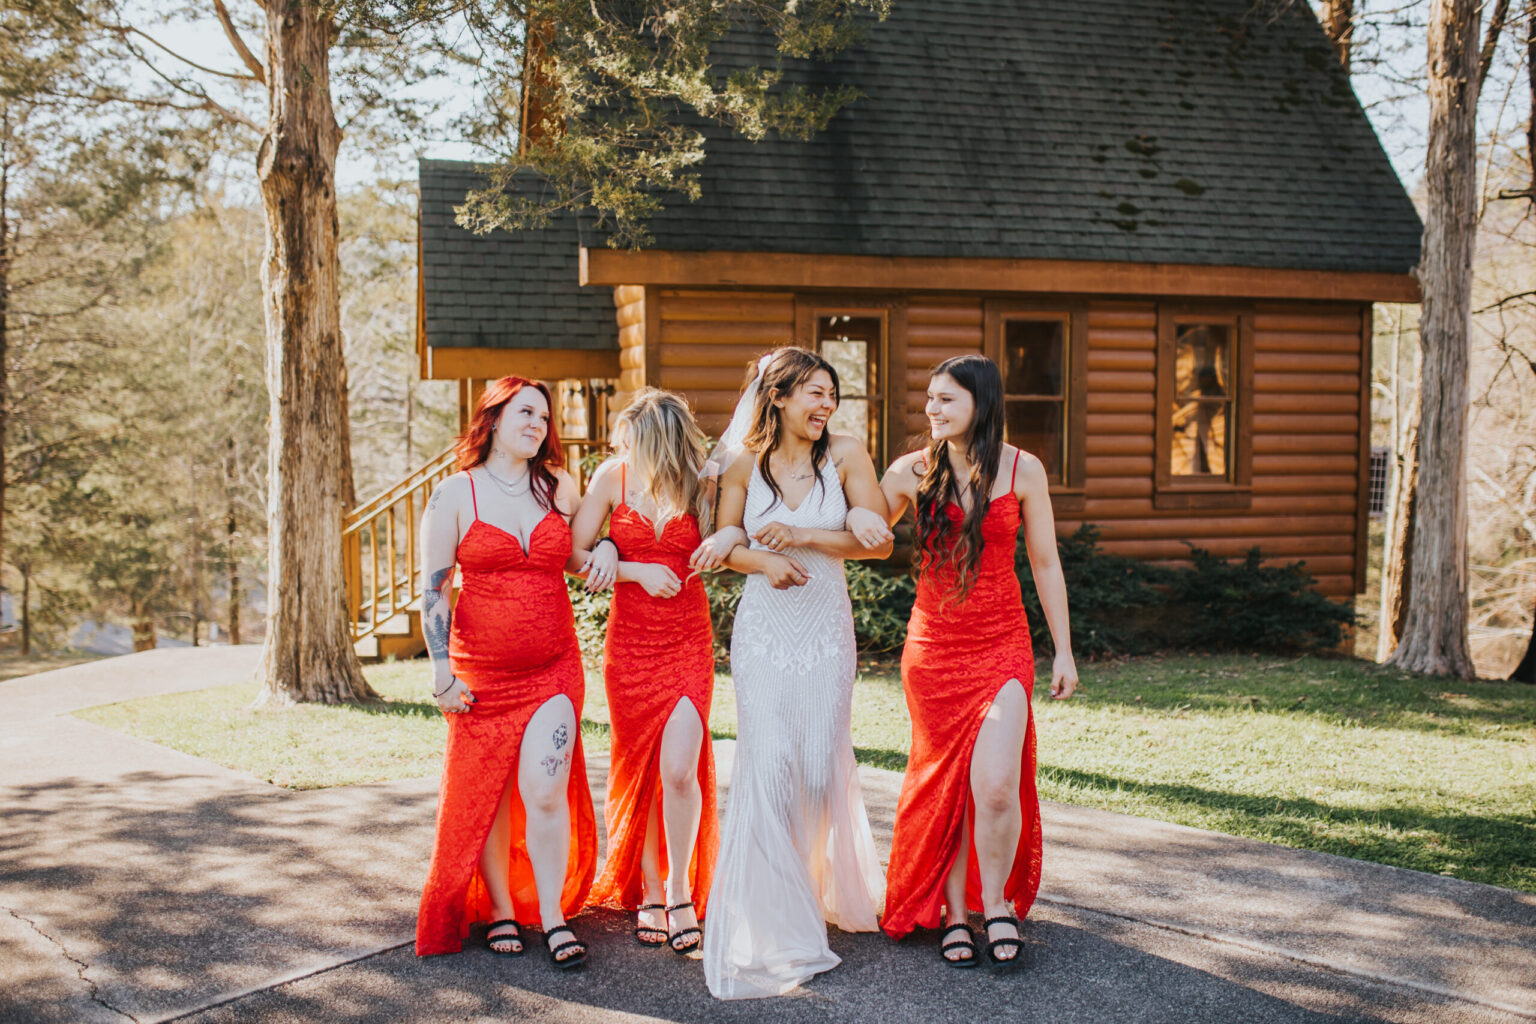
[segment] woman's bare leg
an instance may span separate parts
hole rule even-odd
[[[561,898],[568,868],[571,836],[568,783],[578,731],[573,703],[562,694],[550,699],[534,713],[525,731],[519,755],[518,785],[526,816],[525,838],[538,897],[541,925],[545,932],[565,924]]]
[[[1027,693],[1018,679],[1010,679],[1000,690],[985,717],[976,740],[971,763],[971,791],[975,806],[974,836],[984,911],[988,918],[1011,914],[1003,893],[1016,856],[1023,823],[1020,790],[1023,749],[1028,730],[1029,708]],[[1019,938],[1017,930],[1008,925],[996,925],[988,930],[988,939]],[[1001,958],[1012,958],[1018,950],[1009,947],[1000,951]]]
[[[492,905],[492,921],[513,920],[515,913],[511,897],[509,875],[511,842],[510,803],[515,779],[509,777],[501,795],[493,822],[480,856],[479,864],[481,876],[486,885]],[[519,952],[523,947],[520,939],[513,937],[513,928],[504,927],[490,929],[487,937],[493,949],[499,952]]]
[[[705,737],[704,726],[691,700],[682,697],[675,706],[664,728],[659,756],[659,765],[662,788],[662,813],[668,861],[668,876],[666,882],[666,903],[670,906],[691,902],[691,868],[702,812],[702,792],[698,779],[699,758]],[[698,926],[696,914],[689,908],[675,912],[677,930]]]

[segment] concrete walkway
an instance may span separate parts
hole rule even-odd
[[[417,960],[408,946],[435,813],[435,779],[298,793],[74,719],[69,712],[95,704],[239,681],[256,668],[254,647],[147,652],[0,683],[0,1022],[195,1021],[866,1021],[899,1024],[958,1020],[1536,1022],[1536,896],[1103,812],[1047,803],[1044,886],[1025,928],[1026,950],[1017,967],[957,972],[939,963],[932,933],[894,944],[877,935],[832,934],[844,965],[779,1001],[722,1004],[708,997],[696,961],[634,945],[627,917],[603,911],[580,919],[592,949],[589,966],[571,976],[555,972],[537,952],[509,961],[475,948],[456,956]],[[862,768],[866,799],[884,852],[900,779],[895,773]],[[599,802],[607,761],[594,756],[590,775]],[[725,775],[732,744],[716,746]]]

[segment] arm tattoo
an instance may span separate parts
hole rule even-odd
[[[442,589],[452,571],[450,567],[434,571],[431,575],[428,587],[423,595],[422,626],[430,656],[436,661],[448,657],[451,611]]]
[[[566,725],[562,723],[555,730],[552,737],[556,751],[562,749],[568,741],[568,733]]]
[[[442,493],[440,489],[436,489],[432,494],[426,506],[426,511],[433,511],[437,507]]]

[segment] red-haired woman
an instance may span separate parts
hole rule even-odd
[[[488,922],[486,944],[495,954],[518,955],[524,948],[519,922],[539,921],[554,964],[571,968],[585,959],[586,949],[566,925],[565,916],[583,906],[595,872],[596,828],[579,731],[585,679],[564,574],[585,569],[589,552],[574,551],[568,519],[578,505],[576,483],[564,469],[548,391],[541,383],[508,376],[489,385],[456,449],[459,470],[438,485],[427,505],[421,527],[425,589],[421,619],[433,667],[435,698],[448,717],[449,728],[433,856],[420,907],[416,945],[418,955],[458,952],[473,923]],[[455,563],[463,574],[458,603],[449,600]]]
[[[1035,737],[1030,698],[1034,681],[1033,655],[1014,562],[1017,537],[1022,525],[1034,580],[1056,649],[1050,692],[1057,699],[1069,698],[1078,684],[1069,631],[1067,597],[1059,558],[1045,469],[1038,458],[1003,443],[1003,387],[997,364],[977,354],[948,359],[931,372],[927,395],[930,444],[895,461],[881,481],[892,523],[912,504],[915,511],[918,584],[902,658],[902,676],[912,723],[913,742],[895,819],[882,928],[893,938],[945,921],[940,953],[951,967],[975,967],[979,956],[967,920],[968,908],[983,912],[988,952],[995,963],[1015,960],[1022,947],[1016,913],[1028,913],[1040,881],[1041,835],[1035,781]]]

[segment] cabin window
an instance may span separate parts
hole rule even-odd
[[[1252,332],[1250,315],[1244,310],[1208,308],[1169,308],[1159,308],[1156,395],[1155,405],[1157,420],[1154,508],[1177,509],[1249,507],[1251,503]]]
[[[863,441],[877,463],[882,461],[883,453],[880,445],[883,404],[879,383],[880,358],[883,350],[885,318],[882,314],[851,312],[818,312],[816,316],[816,349],[836,370],[839,382],[839,405],[829,424],[830,430],[850,435]]]
[[[1051,483],[1063,483],[1066,436],[1065,425],[1068,339],[1066,318],[1042,319],[1004,316],[1002,327],[1002,338],[1005,438],[1007,442],[1040,458]]]
[[[1190,477],[1226,480],[1230,476],[1229,441],[1231,434],[1233,395],[1231,379],[1233,337],[1226,324],[1184,324],[1177,329],[1174,345],[1174,395],[1171,409],[1165,413],[1171,416],[1172,430],[1170,473],[1172,477]]]
[[[1059,515],[1082,509],[1086,463],[1085,439],[1087,307],[1082,301],[1040,301],[1020,299],[987,299],[984,304],[985,342],[983,353],[997,363],[1003,377],[1005,441],[1039,458],[1045,468],[1054,506]]]

